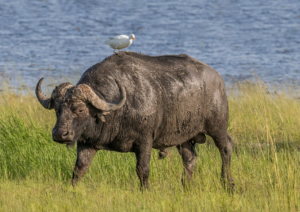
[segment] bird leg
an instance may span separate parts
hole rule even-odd
[[[120,54],[120,49],[118,49],[118,52],[117,54],[120,58],[119,52]]]

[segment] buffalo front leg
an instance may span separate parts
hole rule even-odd
[[[78,142],[77,149],[77,158],[73,174],[72,184],[75,188],[76,185],[84,175],[86,172],[92,161],[95,154],[96,154],[97,150],[90,146],[80,142]]]
[[[184,169],[182,181],[183,186],[187,186],[191,180],[194,169],[195,168],[197,155],[196,154],[195,147],[196,143],[195,143],[190,140],[178,146],[177,145],[177,149],[180,154],[182,158]]]
[[[149,183],[148,181],[150,169],[149,167],[151,156],[151,152],[152,148],[150,146],[149,148],[143,147],[138,147],[137,149],[136,147],[135,153],[137,162],[136,165],[136,171],[138,176],[140,180],[140,187],[142,192],[145,189],[149,190]]]

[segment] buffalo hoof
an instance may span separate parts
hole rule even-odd
[[[223,178],[221,178],[221,183],[223,187],[228,193],[233,194],[235,191],[235,185],[233,177],[229,182],[227,181]]]

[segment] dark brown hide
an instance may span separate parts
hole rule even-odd
[[[148,188],[149,164],[152,148],[161,150],[162,158],[166,156],[167,149],[175,145],[182,157],[188,180],[191,178],[195,166],[196,156],[194,148],[196,143],[205,143],[205,134],[212,136],[220,151],[222,160],[222,179],[227,182],[230,187],[234,186],[230,172],[230,161],[233,144],[233,140],[227,131],[228,119],[228,104],[223,79],[216,71],[207,65],[186,55],[164,56],[153,57],[133,52],[120,52],[119,55],[113,55],[88,69],[82,76],[76,86],[67,90],[65,95],[62,95],[63,101],[57,101],[58,97],[54,100],[57,105],[55,109],[57,113],[57,121],[54,131],[61,133],[58,137],[62,143],[74,142],[78,141],[78,156],[74,172],[73,185],[82,177],[90,164],[96,151],[103,149],[122,152],[135,152],[137,160],[136,170],[142,186]],[[73,95],[72,90],[87,86],[92,90],[95,98],[98,97],[105,102],[118,104],[122,101],[121,107],[116,107],[109,112],[96,106],[92,101],[81,97],[84,95]],[[120,87],[115,81],[120,81]]]

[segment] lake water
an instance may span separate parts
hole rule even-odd
[[[237,80],[253,79],[250,69],[255,72],[264,82],[279,84],[283,83],[300,84],[300,0],[248,0],[240,1],[236,0],[178,1],[139,1],[135,0],[109,1],[89,0],[9,0],[0,0],[0,79],[10,80],[13,85],[17,87],[23,82],[33,88],[40,77],[46,77],[46,85],[52,86],[62,82],[67,78],[73,78],[75,82],[86,69],[113,53],[113,50],[104,43],[108,38],[121,34],[135,34],[136,40],[127,50],[152,55],[176,54],[185,53],[210,65],[223,76],[227,84]]]

